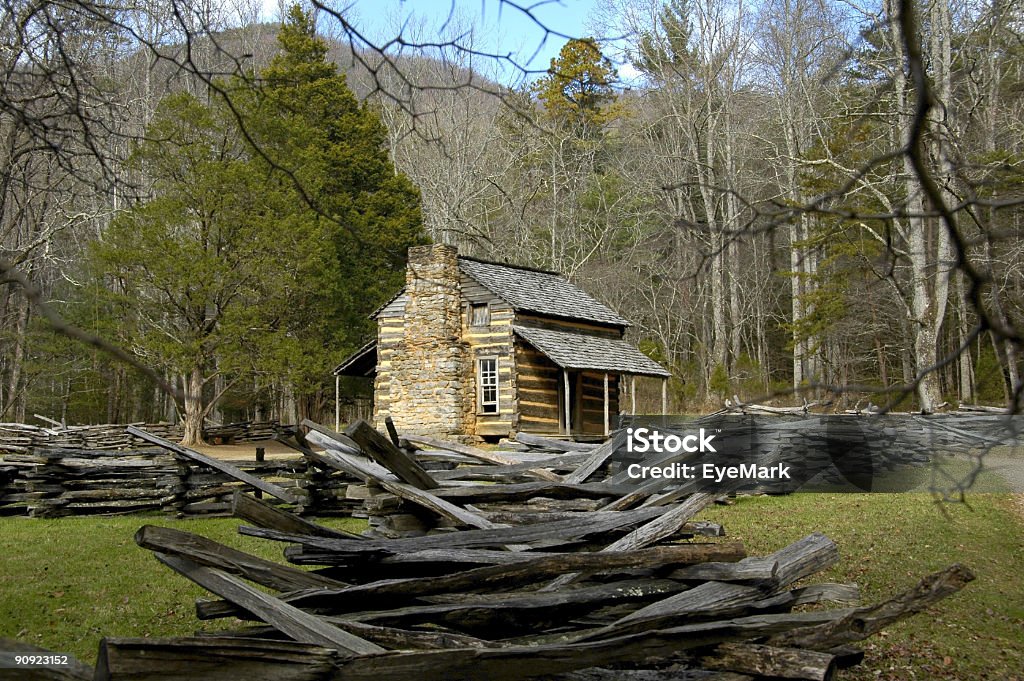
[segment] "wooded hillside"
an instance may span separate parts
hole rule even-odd
[[[673,370],[671,410],[700,410],[739,393],[745,401],[773,393],[781,400],[829,396],[849,404],[905,399],[899,408],[937,409],[943,403],[1020,403],[1023,304],[1024,18],[1017,3],[882,0],[859,7],[826,0],[608,0],[593,21],[595,33],[627,37],[616,41],[569,40],[549,72],[497,86],[494,66],[454,20],[445,35],[403,33],[404,46],[370,43],[353,20],[327,6],[286,17],[292,40],[239,3],[92,4],[68,1],[4,5],[0,132],[0,220],[4,285],[0,301],[0,421],[23,421],[37,413],[71,422],[157,421],[188,412],[220,419],[322,417],[333,364],[365,342],[372,328],[364,316],[400,287],[406,247],[427,239],[454,244],[469,255],[558,270],[635,323],[630,333],[644,351]]]

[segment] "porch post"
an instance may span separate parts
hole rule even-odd
[[[636,401],[636,376],[631,374],[630,379],[631,410],[631,414],[635,416],[637,412]]]
[[[667,392],[668,379],[663,377],[662,386],[662,415],[667,414],[668,403]]]
[[[604,408],[604,434],[607,438],[610,432],[609,403],[609,376],[606,371],[604,374],[604,381],[603,385],[604,391],[604,400],[603,404]]]
[[[340,431],[340,375],[335,374],[335,430],[336,432]]]
[[[568,370],[563,368],[564,401],[565,423],[565,435],[571,435],[571,403],[570,386]]]

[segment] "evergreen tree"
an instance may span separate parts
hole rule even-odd
[[[395,172],[384,147],[385,131],[379,120],[357,100],[326,58],[326,45],[315,34],[311,16],[294,7],[278,36],[282,51],[257,79],[232,81],[224,86],[231,96],[231,107],[215,99],[209,106],[184,93],[163,101],[134,160],[154,181],[153,198],[120,215],[94,250],[95,271],[116,293],[116,316],[122,342],[172,376],[181,377],[186,444],[200,441],[203,421],[225,390],[242,381],[249,385],[274,386],[306,399],[304,413],[314,406],[334,362],[362,341],[370,326],[366,315],[399,286],[407,247],[422,241],[418,193],[405,177]]]
[[[285,208],[322,229],[317,279],[320,284],[311,290],[296,287],[294,299],[272,321],[283,341],[273,346],[278,352],[265,353],[273,374],[287,378],[302,401],[301,411],[312,414],[323,397],[325,370],[365,342],[374,330],[368,315],[403,284],[407,247],[425,242],[418,191],[404,174],[396,172],[386,149],[387,131],[377,115],[364,104],[359,103],[334,65],[326,60],[327,46],[316,34],[312,15],[293,5],[277,37],[282,48],[255,83],[242,83],[248,128],[259,152],[254,154],[270,185],[291,193],[291,205]]]
[[[135,152],[135,163],[154,179],[153,198],[120,215],[93,249],[94,265],[111,288],[121,341],[148,362],[180,380],[184,395],[179,407],[184,419],[186,444],[200,441],[202,424],[219,395],[211,395],[217,375],[237,377],[249,368],[248,347],[261,333],[251,325],[255,310],[272,308],[279,302],[280,288],[275,284],[297,258],[311,253],[312,234],[292,232],[287,240],[280,238],[272,212],[264,209],[278,197],[270,196],[252,167],[232,121],[225,110],[205,105],[187,93],[167,97],[157,110],[145,142]]]

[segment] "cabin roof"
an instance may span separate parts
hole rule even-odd
[[[549,316],[625,327],[630,326],[630,322],[587,294],[557,273],[548,271],[497,263],[460,256],[458,260],[461,271],[518,310]]]
[[[571,283],[558,273],[524,266],[518,266],[459,256],[460,271],[474,280],[518,311],[531,312],[541,315],[571,320],[585,321],[625,328],[631,326],[630,322]],[[370,318],[375,319],[389,306],[407,291],[403,286],[396,294],[370,314]]]
[[[670,373],[626,340],[593,335],[583,332],[546,329],[513,325],[513,332],[523,339],[563,369],[595,370],[609,373],[669,377]]]

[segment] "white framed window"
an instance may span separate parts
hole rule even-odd
[[[478,375],[478,412],[485,414],[497,414],[499,410],[498,391],[498,358],[479,358],[477,363]]]
[[[470,325],[474,327],[489,326],[490,322],[489,305],[486,303],[477,304],[475,303],[470,305]]]

